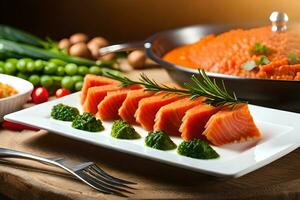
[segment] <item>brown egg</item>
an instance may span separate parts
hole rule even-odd
[[[111,53],[104,55],[99,58],[103,60],[105,61],[109,61],[113,59],[115,55],[114,53]]]
[[[58,44],[58,47],[62,49],[69,49],[72,44],[71,43],[69,39],[65,38],[61,40],[60,40]]]
[[[128,56],[128,62],[132,67],[136,68],[140,68],[144,67],[145,62],[146,60],[146,56],[144,52],[145,51],[139,50],[134,50],[136,51],[132,51]]]
[[[87,42],[88,40],[88,36],[86,34],[82,33],[75,33],[77,34],[73,34],[70,38],[70,42],[73,44],[79,43],[82,42]]]
[[[109,45],[108,39],[107,41],[105,38],[101,37],[96,37],[94,38],[88,42],[88,47],[91,48],[97,48],[95,47],[99,48],[104,47]]]
[[[82,42],[81,43],[77,43],[71,46],[69,50],[69,54],[73,56],[75,56],[87,58],[91,58],[91,53],[88,48],[86,44]]]

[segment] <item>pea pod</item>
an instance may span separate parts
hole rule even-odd
[[[26,32],[6,25],[0,25],[0,38],[21,43],[27,44],[39,47],[44,47],[48,46],[48,43],[38,37]]]
[[[80,65],[88,65],[88,66],[92,65],[96,65],[95,61],[78,57],[70,56],[63,54],[58,53],[54,53],[48,50],[43,49],[28,45],[24,44],[20,44],[15,42],[2,39],[0,39],[0,57],[4,57],[8,56],[13,57],[27,57],[40,59],[47,60],[55,58],[58,59],[62,60],[68,63],[74,63]]]

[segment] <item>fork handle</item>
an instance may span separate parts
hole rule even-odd
[[[0,157],[5,158],[18,158],[23,159],[34,160],[45,164],[56,165],[55,161],[38,156],[31,154],[18,151],[4,148],[0,148]]]

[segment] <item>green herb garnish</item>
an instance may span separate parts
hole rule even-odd
[[[178,148],[177,152],[181,155],[193,158],[204,159],[214,159],[219,157],[219,154],[206,142],[199,139],[192,139],[194,140],[187,141],[183,141],[178,147]]]
[[[165,132],[158,130],[159,131],[150,132],[146,138],[145,141],[146,146],[156,149],[163,150],[171,150],[176,148],[176,145]]]
[[[250,71],[254,69],[260,65],[265,65],[270,63],[270,60],[265,56],[261,56],[258,60],[254,61],[256,60],[250,60],[241,65],[241,68],[245,70]]]
[[[229,105],[241,103],[245,103],[247,102],[236,98],[234,92],[232,96],[228,93],[223,82],[222,83],[222,90],[218,85],[215,79],[211,80],[206,74],[204,70],[198,70],[200,78],[199,79],[193,74],[191,78],[192,83],[184,83],[183,89],[180,89],[173,87],[168,86],[164,84],[159,84],[155,81],[148,78],[145,74],[141,74],[139,81],[135,81],[123,76],[120,76],[109,73],[106,74],[107,77],[117,80],[121,82],[121,87],[125,87],[131,85],[143,85],[147,91],[159,92],[163,91],[169,93],[176,93],[183,96],[190,96],[192,99],[203,96],[206,97],[204,103],[210,104],[214,106],[221,106],[225,104]]]
[[[78,129],[87,131],[91,132],[95,132],[104,130],[104,128],[101,121],[100,120],[95,118],[92,114],[86,112],[81,115],[77,115],[75,119],[74,119],[72,123],[72,127]]]
[[[249,49],[249,54],[252,55],[269,55],[273,53],[275,51],[271,49],[267,47],[267,46],[257,42],[258,43],[255,43],[253,47]]]
[[[266,56],[262,56],[262,58],[261,56],[257,63],[259,65],[266,65],[270,63],[270,61]]]
[[[289,64],[293,65],[294,64],[299,64],[300,63],[300,59],[298,55],[295,53],[289,53],[288,56],[288,60]]]
[[[126,122],[122,120],[117,120],[113,122],[111,133],[111,136],[120,139],[139,139],[141,137],[135,130],[131,125]]]
[[[73,121],[79,113],[78,109],[77,108],[62,104],[58,104],[54,106],[53,107],[51,113],[51,117],[58,120],[67,121]]]

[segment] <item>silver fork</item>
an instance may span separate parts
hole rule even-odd
[[[126,189],[135,189],[127,185],[130,184],[137,184],[132,182],[114,177],[107,173],[93,162],[89,162],[81,163],[76,165],[68,163],[64,158],[46,158],[27,153],[9,149],[0,148],[0,157],[5,158],[14,158],[27,159],[37,161],[44,164],[56,166],[61,168],[68,172],[75,177],[88,185],[93,188],[103,193],[108,194],[119,195],[117,196],[128,197],[123,193],[129,193],[134,194]]]

